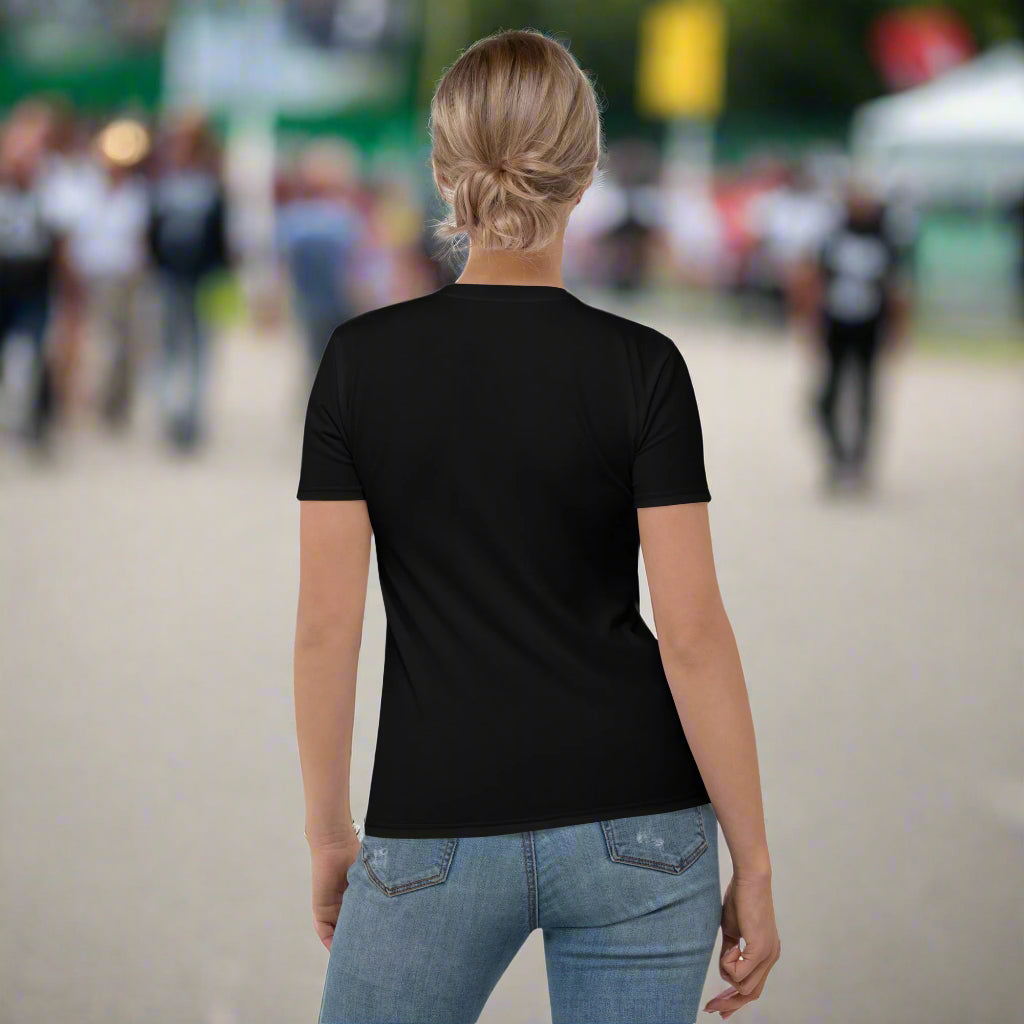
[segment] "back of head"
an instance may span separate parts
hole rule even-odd
[[[604,146],[598,101],[591,80],[564,45],[534,29],[501,31],[475,42],[446,70],[433,96],[430,115],[432,147],[431,162],[438,190],[450,209],[449,215],[434,228],[438,237],[451,240],[464,235],[484,249],[535,251],[553,241],[573,203],[591,181]]]

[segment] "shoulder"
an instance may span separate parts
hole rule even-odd
[[[434,292],[366,310],[352,316],[337,326],[331,336],[329,344],[343,351],[358,348],[365,342],[379,343],[393,336],[403,336],[406,331],[422,324],[422,319],[435,304]]]
[[[577,298],[577,305],[585,314],[589,315],[593,323],[601,327],[611,336],[620,340],[640,356],[649,359],[663,359],[679,351],[676,343],[664,333],[649,325],[603,308],[593,306]]]
[[[658,382],[681,372],[688,377],[689,369],[681,347],[674,338],[652,326],[609,311],[588,306],[598,317],[610,336],[617,339],[631,369],[631,375],[641,394],[649,394],[658,387]]]

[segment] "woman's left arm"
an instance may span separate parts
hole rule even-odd
[[[311,848],[335,846],[353,841],[349,786],[357,672],[367,589],[372,531],[365,500],[304,500],[300,502],[300,577],[294,653],[294,689],[296,728],[305,801],[305,832]]]

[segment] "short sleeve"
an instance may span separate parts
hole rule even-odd
[[[300,476],[297,494],[298,500],[356,500],[364,497],[362,485],[357,473],[343,421],[340,400],[340,381],[337,366],[337,336],[332,336],[327,345],[316,372],[307,404],[302,445]]]
[[[632,476],[634,507],[641,507],[711,501],[706,475],[701,424],[695,395],[687,365],[679,349],[669,340],[669,354],[656,371],[646,410],[641,419],[634,457]]]

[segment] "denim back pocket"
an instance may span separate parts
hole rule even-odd
[[[446,880],[457,844],[457,838],[386,838],[363,835],[360,855],[367,874],[373,883],[389,897],[442,883]]]
[[[609,856],[613,862],[675,874],[680,874],[689,868],[709,847],[702,810],[700,806],[652,814],[623,817],[601,821]]]

